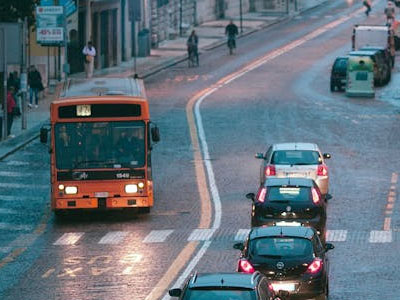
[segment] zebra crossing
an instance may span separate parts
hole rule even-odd
[[[223,241],[230,240],[234,242],[244,241],[251,229],[239,229],[234,232],[227,230],[205,229],[195,229],[191,231],[176,230],[170,229],[164,229],[162,230],[153,230],[146,234],[141,239],[141,243],[146,244],[151,244],[180,241],[180,242],[203,241]],[[355,242],[376,244],[400,242],[400,233],[392,231],[380,231],[374,230],[369,232],[365,231],[357,231],[349,232],[346,230],[327,230],[327,241],[340,243],[351,242]],[[96,241],[97,244],[106,245],[114,245],[123,244],[133,232],[125,231],[111,231],[104,234],[101,238]],[[66,246],[77,245],[83,241],[85,237],[91,234],[83,232],[69,232],[63,234],[53,242],[53,246]],[[88,237],[91,242],[93,238]],[[222,234],[218,232],[222,230]]]

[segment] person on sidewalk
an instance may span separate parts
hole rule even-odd
[[[366,8],[366,9],[365,13],[367,17],[368,17],[371,10],[371,4],[372,6],[371,0],[364,0],[363,3],[363,4]]]
[[[198,37],[196,34],[195,30],[192,30],[191,34],[190,35],[187,40],[187,49],[189,58],[190,60],[191,55],[195,55],[194,56],[196,60],[196,64],[199,65],[198,43],[199,41]]]
[[[87,45],[88,46],[85,46],[82,52],[85,57],[85,66],[86,78],[92,78],[93,74],[94,64],[94,58],[96,55],[96,51],[91,41],[89,41]]]
[[[28,74],[28,82],[30,95],[29,96],[30,101],[28,105],[31,109],[33,106],[33,97],[35,97],[35,108],[37,108],[38,107],[39,93],[43,90],[42,79],[40,72],[38,71],[34,65],[32,65]]]
[[[233,42],[233,47],[235,50],[236,46],[236,37],[239,33],[238,28],[233,22],[233,20],[230,20],[230,23],[226,26],[225,31],[225,35],[227,35],[228,39],[228,48],[231,42],[232,44]]]
[[[16,137],[13,135],[11,135],[11,129],[13,122],[14,113],[13,112],[16,105],[16,103],[14,97],[14,86],[10,86],[9,88],[8,86],[7,99],[7,136],[10,138]]]
[[[389,1],[388,1],[387,5],[384,10],[384,14],[386,15],[387,21],[387,25],[390,26],[393,24],[395,17],[395,6],[393,2]]]

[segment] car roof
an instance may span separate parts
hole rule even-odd
[[[378,51],[376,50],[359,50],[355,51],[352,51],[348,54],[351,56],[369,56],[373,55]]]
[[[189,283],[189,288],[220,287],[218,288],[225,287],[233,287],[254,289],[256,284],[255,279],[261,274],[257,273],[253,274],[248,274],[233,272],[235,273],[201,273],[195,274]]]
[[[350,57],[348,56],[338,56],[338,58],[337,56],[335,60],[340,60],[345,59],[346,60]]]
[[[313,143],[301,143],[296,142],[292,143],[279,143],[273,144],[273,150],[312,150],[317,151],[319,150],[317,145]]]
[[[385,47],[377,46],[363,46],[365,47],[361,47],[359,50],[363,51],[367,50],[365,51],[372,50],[386,50],[386,48]]]
[[[312,227],[294,226],[263,226],[261,227],[255,227],[251,230],[249,235],[251,240],[252,239],[263,237],[275,237],[279,236],[290,237],[295,237],[311,239],[315,235],[315,231]]]
[[[313,182],[314,180],[310,178],[297,178],[291,177],[293,178],[267,178],[264,185],[268,187],[269,186],[302,186],[311,187],[315,184]]]

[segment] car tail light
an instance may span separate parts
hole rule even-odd
[[[318,258],[315,258],[312,263],[308,266],[306,273],[309,274],[315,274],[321,271],[323,264],[322,260]]]
[[[320,196],[317,190],[313,187],[311,191],[312,191],[312,199],[314,204],[318,204],[320,201]]]
[[[242,259],[240,260],[239,261],[238,271],[251,274],[249,273],[254,273],[255,271],[254,267],[253,267],[249,261],[245,259]]]
[[[328,169],[326,165],[324,164],[322,164],[318,166],[317,171],[317,176],[327,176],[328,174]]]
[[[276,174],[276,170],[274,165],[268,165],[267,167],[266,165],[265,171],[265,175],[266,177],[271,176],[275,176]]]
[[[262,187],[262,189],[261,187],[257,196],[257,201],[261,203],[264,203],[266,195],[267,189],[266,187]]]

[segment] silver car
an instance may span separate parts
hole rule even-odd
[[[312,143],[278,143],[272,145],[265,154],[261,153],[256,153],[256,158],[263,159],[260,171],[260,184],[263,184],[267,177],[299,177],[312,178],[317,184],[320,189],[322,195],[328,195],[329,187],[329,173],[327,165],[325,163],[325,159],[329,159],[331,155],[327,153],[322,154],[317,145]]]

